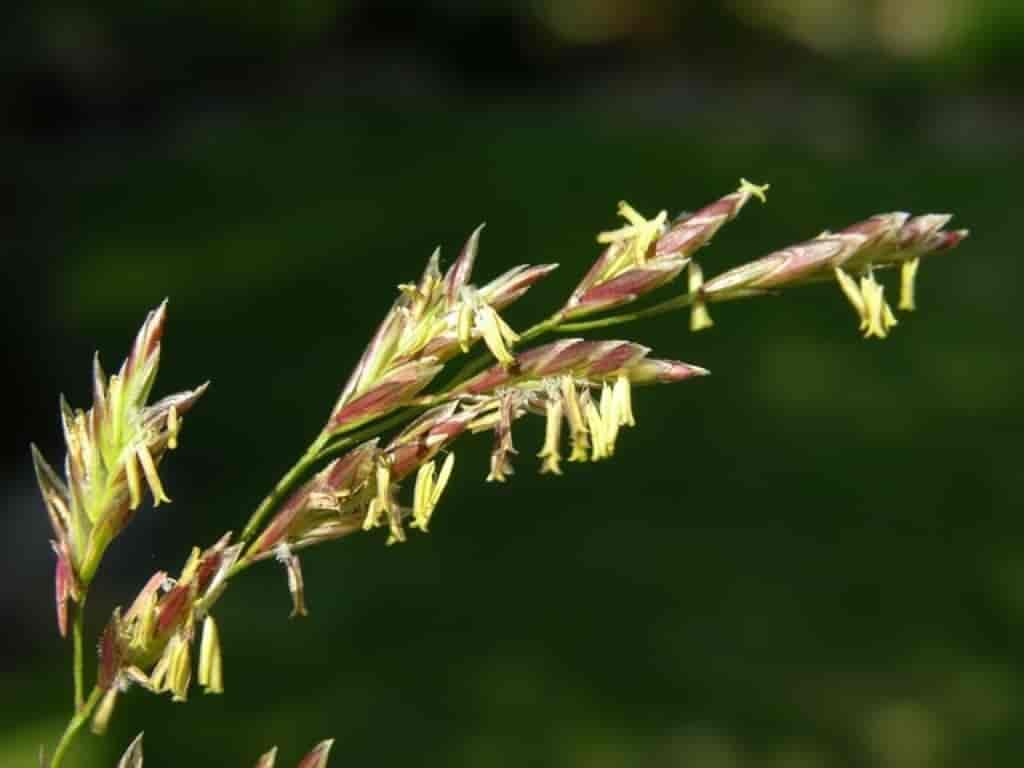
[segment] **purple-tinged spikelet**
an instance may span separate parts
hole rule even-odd
[[[162,338],[166,321],[166,301],[148,315],[118,373],[107,379],[96,357],[92,368],[93,406],[89,411],[74,410],[61,398],[61,414],[67,453],[63,482],[35,448],[32,452],[39,486],[53,527],[58,555],[58,624],[62,634],[66,632],[66,600],[76,599],[80,586],[89,584],[107,546],[128,523],[142,501],[144,485],[151,491],[155,505],[168,500],[156,468],[166,453],[176,445],[182,417],[206,390],[206,384],[147,405],[159,364]]]
[[[666,227],[664,211],[652,220],[646,220],[626,203],[620,203],[619,211],[629,224],[621,229],[600,234],[597,241],[606,244],[606,248],[574,291],[560,313],[563,318],[573,319],[628,304],[674,280],[687,265],[695,252],[707,244],[723,225],[735,217],[753,195],[763,199],[767,186],[759,187],[743,180],[739,189],[692,214],[682,216]]]
[[[729,270],[693,287],[695,311],[702,310],[705,302],[724,301],[809,283],[835,279],[860,318],[860,328],[866,337],[885,338],[897,321],[884,296],[884,287],[874,278],[874,270],[897,266],[901,268],[901,286],[900,309],[914,310],[914,279],[922,256],[955,247],[968,235],[966,229],[949,232],[942,230],[951,217],[945,214],[929,214],[912,218],[903,211],[876,215],[834,233],[826,232],[813,239],[789,247]]]

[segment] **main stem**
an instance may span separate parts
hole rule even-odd
[[[59,768],[67,751],[78,732],[88,720],[103,694],[103,690],[96,686],[69,722],[56,748],[49,768]]]

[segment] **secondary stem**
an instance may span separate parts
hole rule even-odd
[[[76,712],[82,709],[84,702],[84,656],[83,652],[84,638],[84,618],[87,593],[84,590],[76,607],[72,633],[73,653],[74,706]]]
[[[280,502],[286,493],[290,491],[303,474],[320,459],[320,453],[328,438],[327,433],[321,433],[296,463],[281,478],[270,493],[263,500],[247,521],[239,540],[246,542],[254,537],[265,518]]]
[[[99,702],[103,692],[97,685],[74,715],[67,725],[57,746],[50,764],[50,768],[58,768],[63,760],[64,756],[78,732],[88,720],[96,706]]]
[[[631,313],[626,313],[589,321],[572,322],[558,325],[553,329],[560,333],[582,331],[613,326],[651,317],[685,308],[691,305],[696,297],[696,293],[688,293]]]

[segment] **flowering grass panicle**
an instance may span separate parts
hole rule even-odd
[[[625,201],[617,209],[626,224],[597,236],[603,249],[560,307],[535,325],[516,331],[501,313],[558,265],[521,265],[478,287],[471,282],[483,226],[474,230],[446,272],[436,249],[418,280],[398,285],[398,294],[309,447],[254,510],[237,536],[229,531],[208,548],[194,547],[176,579],[159,570],[150,577],[126,610],[114,609],[99,638],[95,685],[85,696],[82,614],[88,587],[106,550],[149,494],[156,506],[169,500],[157,468],[177,442],[183,418],[206,389],[206,385],[147,404],[159,362],[167,303],[149,314],[122,369],[108,379],[95,362],[93,407],[85,413],[60,404],[68,453],[62,479],[32,447],[39,487],[54,531],[58,628],[67,635],[69,601],[78,603],[72,636],[75,710],[48,764],[57,768],[86,721],[100,734],[111,721],[120,698],[131,686],[186,702],[195,683],[208,694],[224,693],[226,682],[221,630],[212,612],[230,584],[249,567],[272,558],[282,565],[291,599],[291,617],[309,613],[300,552],[311,546],[383,527],[388,545],[407,541],[409,528],[428,533],[454,471],[456,443],[472,434],[491,433],[492,448],[484,479],[502,484],[512,476],[518,451],[513,435],[517,421],[531,415],[544,420],[543,441],[536,453],[541,474],[562,475],[566,463],[604,461],[617,454],[624,429],[638,424],[636,385],[679,383],[709,373],[697,365],[652,356],[650,348],[630,339],[589,339],[588,332],[688,308],[693,331],[712,326],[708,305],[778,292],[789,287],[835,281],[856,312],[863,336],[884,338],[898,322],[876,273],[900,268],[900,311],[915,309],[914,282],[922,258],[958,246],[967,230],[945,231],[949,215],[880,214],[726,270],[706,280],[697,255],[754,197],[764,202],[767,186],[741,180],[739,189],[671,222],[664,210],[648,220]],[[324,768],[333,742],[321,742],[299,762],[299,768]],[[142,768],[141,734],[121,757],[121,768]],[[257,759],[257,768],[274,768],[274,748]],[[533,345],[532,341],[547,334],[567,336]],[[619,310],[646,300],[641,309]]]

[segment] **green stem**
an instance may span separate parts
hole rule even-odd
[[[58,768],[61,764],[66,753],[77,733],[89,719],[93,711],[103,695],[103,691],[98,686],[93,689],[89,696],[78,709],[67,725],[56,748],[49,768]]]
[[[340,439],[323,447],[318,458],[322,460],[335,457],[349,447],[363,441],[382,434],[386,430],[404,423],[410,420],[435,404],[445,399],[441,396],[424,396],[412,404],[405,406],[388,417],[372,423],[360,430],[344,436]]]
[[[523,332],[520,336],[520,342],[524,342],[529,341],[547,332],[555,329],[559,327],[562,319],[562,314],[559,312],[554,314]]]
[[[76,712],[82,709],[84,702],[84,618],[87,593],[83,590],[81,597],[76,606],[72,632],[73,654],[74,704]]]
[[[267,517],[313,466],[327,459],[332,458],[353,444],[380,434],[386,429],[400,424],[426,409],[427,405],[421,403],[401,410],[388,418],[374,423],[350,434],[344,434],[337,432],[333,434],[321,433],[296,463],[281,478],[270,493],[263,500],[248,520],[239,539],[240,542],[249,542],[258,532],[260,527]]]
[[[665,301],[642,310],[616,315],[595,320],[561,324],[554,328],[558,333],[583,331],[618,325],[663,314],[685,308],[691,305],[697,294],[689,293]]]
[[[314,443],[299,462],[280,480],[275,489],[264,501],[252,516],[245,529],[241,540],[247,541],[254,536],[263,520],[293,485],[296,478],[312,465],[332,458],[342,453],[353,445],[381,434],[385,430],[409,420],[430,406],[424,404],[418,404],[403,409],[387,418],[363,429],[341,437],[331,444],[321,436]],[[234,564],[227,575],[229,580],[257,561],[250,559],[248,553]]]
[[[312,466],[321,459],[321,450],[327,442],[329,436],[325,433],[321,433],[309,447],[303,455],[281,478],[270,493],[263,500],[248,520],[239,539],[242,543],[252,539],[258,531],[260,526],[265,519]]]

